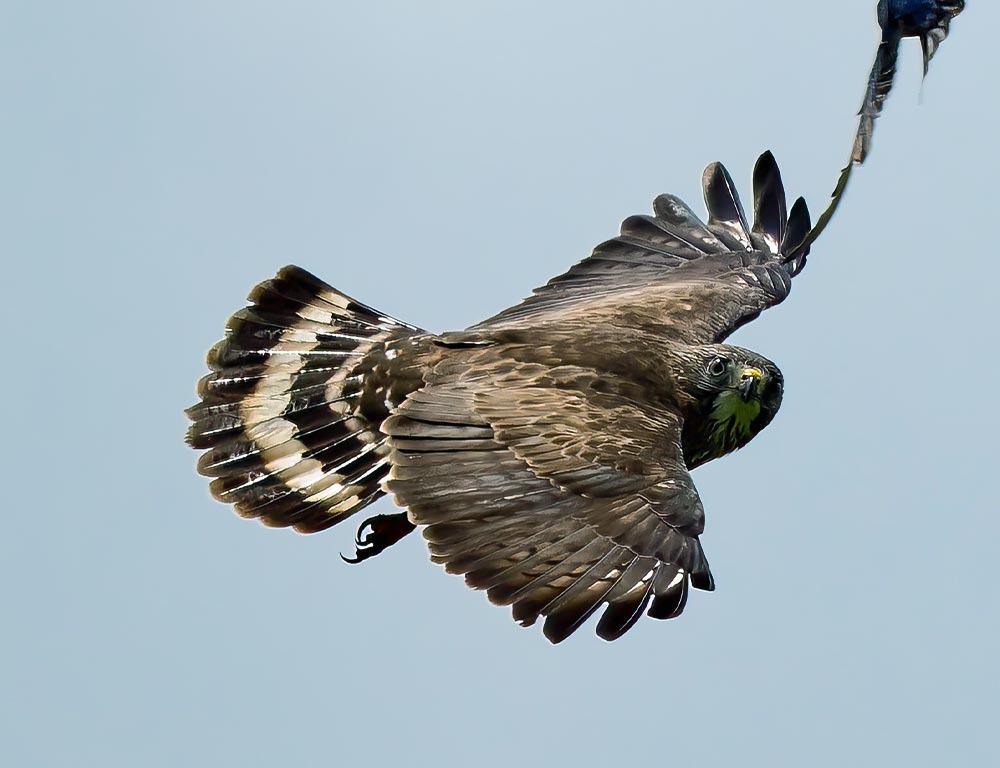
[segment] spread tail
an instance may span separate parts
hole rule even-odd
[[[186,439],[193,448],[205,450],[198,463],[199,473],[212,478],[211,491],[215,499],[232,504],[241,516],[260,519],[267,525],[314,533],[336,524],[383,495],[380,484],[389,471],[387,438],[378,430],[389,400],[386,343],[423,332],[349,298],[301,268],[288,266],[250,292],[250,305],[228,319],[226,337],[208,352],[209,374],[198,383],[200,402],[186,410],[191,422]]]

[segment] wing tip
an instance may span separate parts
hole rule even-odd
[[[721,227],[730,235],[734,237],[745,247],[751,248],[750,228],[742,204],[731,175],[721,162],[716,161],[709,164],[703,172],[702,180],[704,200],[709,214],[709,226]]]

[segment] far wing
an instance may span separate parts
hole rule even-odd
[[[680,418],[671,412],[653,414],[623,398],[605,394],[596,398],[574,385],[583,385],[591,373],[578,369],[558,369],[550,376],[539,366],[525,366],[514,373],[492,378],[480,369],[416,391],[382,427],[391,440],[393,472],[386,486],[424,532],[434,560],[445,564],[450,573],[464,573],[469,586],[486,590],[493,603],[513,606],[514,618],[526,625],[545,615],[545,636],[559,643],[606,604],[597,632],[608,640],[622,635],[646,612],[655,618],[672,618],[683,610],[689,583],[705,590],[714,586],[698,537],[704,525],[702,506],[680,454]]]
[[[538,289],[528,299],[475,326],[479,328],[501,328],[573,319],[615,323],[644,321],[656,326],[657,333],[690,343],[718,342],[768,307],[782,301],[790,291],[791,277],[803,267],[806,252],[801,245],[811,226],[807,207],[800,197],[788,214],[780,173],[771,153],[763,154],[754,170],[754,223],[750,226],[730,175],[720,163],[709,165],[702,182],[710,218],[704,224],[681,199],[668,194],[654,200],[654,216],[633,216],[622,222],[621,235],[598,246],[590,257]]]

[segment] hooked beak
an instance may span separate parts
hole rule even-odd
[[[737,389],[743,401],[748,402],[751,398],[757,394],[761,381],[764,377],[764,373],[761,369],[754,367],[747,367],[742,370]]]

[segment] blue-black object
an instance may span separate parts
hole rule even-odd
[[[926,77],[930,62],[942,41],[946,39],[952,19],[965,9],[965,0],[879,0],[877,12],[882,35],[859,114],[859,124],[849,162],[842,170],[828,205],[808,235],[799,246],[799,252],[804,253],[830,222],[842,199],[854,167],[863,163],[870,151],[875,122],[893,85],[899,45],[904,37],[920,37],[923,53],[923,70]]]
[[[877,53],[860,113],[860,123],[852,155],[852,162],[860,164],[864,161],[869,151],[875,122],[892,87],[900,41],[907,36],[920,38],[923,54],[923,70],[926,77],[930,62],[942,41],[947,37],[951,20],[965,9],[965,0],[880,0],[877,11],[882,37]]]
[[[950,21],[964,9],[965,0],[880,0],[878,8],[879,22],[883,30],[895,28],[899,30],[902,37],[921,37],[924,54],[924,71],[926,75],[928,65],[939,44],[947,37]]]

